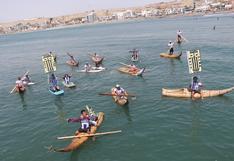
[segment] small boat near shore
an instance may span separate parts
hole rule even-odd
[[[121,96],[116,96],[114,89],[116,88],[113,88],[112,87],[111,92],[114,102],[116,102],[118,105],[123,106],[127,104],[128,104],[128,100],[127,96],[125,96],[119,97]]]
[[[182,57],[182,52],[179,54],[174,54],[162,53],[161,52],[160,57],[166,58],[179,59],[180,59],[181,55]]]
[[[203,98],[219,96],[221,96],[228,93],[232,92],[234,89],[234,87],[232,87],[230,88],[218,90],[201,90],[201,94],[197,93],[192,97],[192,95],[191,90],[190,92],[187,88],[171,89],[167,89],[163,88],[162,91],[162,95],[165,96],[169,97],[184,98],[197,98],[195,99]]]
[[[51,147],[52,150],[56,152],[70,152],[78,149],[81,145],[87,141],[90,137],[86,136],[82,137],[79,137],[72,139],[71,143],[67,146],[64,148],[59,149],[53,148]],[[98,114],[97,125],[95,126],[91,126],[90,134],[95,134],[97,130],[100,126],[102,123],[104,119],[104,114],[103,112],[99,112]],[[79,133],[78,136],[80,135],[84,135],[88,133]]]

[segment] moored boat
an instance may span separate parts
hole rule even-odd
[[[218,90],[201,90],[201,94],[197,93],[193,95],[193,97],[192,96],[191,90],[190,92],[187,88],[171,89],[164,89],[163,87],[162,91],[162,95],[165,96],[172,97],[183,98],[205,98],[210,97],[221,96],[230,92],[233,90],[234,90],[234,87],[232,87],[230,88]]]
[[[75,138],[74,138],[68,146],[64,148],[58,149],[53,149],[54,151],[59,152],[70,152],[75,150],[79,148],[83,143],[87,141],[90,137],[86,136],[85,137]],[[98,114],[97,125],[95,126],[91,126],[90,133],[91,134],[95,134],[98,128],[102,123],[104,119],[104,114],[103,112],[99,112]],[[83,135],[87,133],[85,133],[80,133],[77,135]]]
[[[128,104],[128,100],[127,96],[121,96],[121,97],[116,95],[115,91],[113,90],[116,88],[112,88],[111,91],[111,92],[114,102],[116,102],[118,105],[123,106],[127,104]]]
[[[124,66],[119,68],[118,67],[118,71],[119,71],[123,73],[128,74],[135,76],[142,76],[145,70],[145,68],[134,70],[136,71],[131,71],[130,67],[131,68],[130,66]]]
[[[167,58],[181,59],[179,58],[182,56],[182,52],[179,54],[174,54],[162,53],[161,52],[160,57]]]

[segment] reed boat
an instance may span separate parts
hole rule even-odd
[[[92,61],[96,64],[102,64],[102,62],[104,59],[104,57],[96,56],[91,56]]]
[[[163,87],[162,91],[162,95],[165,96],[169,97],[186,98],[205,98],[210,97],[221,96],[228,93],[232,92],[234,89],[234,87],[232,87],[230,88],[218,90],[201,90],[201,94],[197,93],[192,97],[191,90],[190,92],[187,88],[173,89],[164,89]]]
[[[87,141],[90,137],[86,136],[78,138],[76,138],[72,139],[71,143],[67,146],[64,148],[59,149],[53,148],[52,149],[53,151],[58,152],[70,152],[78,149],[81,145]],[[98,114],[97,125],[95,126],[91,126],[90,134],[95,134],[98,128],[102,123],[104,119],[104,114],[103,112],[99,112]],[[88,133],[86,133],[80,133],[77,135],[84,135]]]
[[[121,73],[129,74],[135,76],[142,76],[145,70],[145,68],[139,69],[138,68],[135,72],[131,71],[129,66],[124,66],[119,68],[118,67],[118,71],[123,72]]]
[[[174,54],[162,53],[161,52],[160,57],[167,58],[180,59],[181,55],[182,57],[182,52],[179,54]]]
[[[128,98],[125,96],[121,96],[123,97],[116,96],[115,92],[114,91],[115,88],[113,88],[112,87],[111,92],[114,102],[116,102],[118,105],[123,106],[127,104],[128,104]]]

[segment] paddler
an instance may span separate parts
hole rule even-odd
[[[22,78],[22,81],[25,86],[26,85],[31,82],[31,80],[28,74],[26,75]]]
[[[179,30],[177,32],[177,42],[180,43],[182,42],[182,32],[183,31]]]
[[[72,64],[76,64],[76,60],[74,58],[72,54],[71,56],[68,52],[67,55],[69,55],[70,59],[70,61]]]
[[[115,87],[114,91],[116,95],[120,97],[127,96],[127,92],[121,87],[120,86],[118,83]]]
[[[169,49],[167,50],[169,50],[169,54],[172,55],[174,52],[174,43],[171,41],[169,41],[168,45]]]
[[[76,135],[78,135],[80,133],[90,133],[91,127],[92,126],[96,126],[97,124],[97,117],[93,115],[87,115],[89,114],[85,111],[87,110],[81,110],[81,114],[79,118],[71,118],[67,120],[69,122],[67,123],[74,122],[79,122],[81,123],[81,127],[76,131]]]
[[[16,80],[16,88],[18,92],[21,92],[25,90],[25,88],[22,80],[21,77],[17,77],[19,78]]]
[[[87,72],[91,70],[91,66],[87,61],[84,67],[84,70]]]
[[[69,84],[70,83],[71,75],[65,74],[63,78],[64,82],[67,84]]]
[[[201,89],[202,87],[203,86],[201,82],[200,83],[197,76],[195,76],[194,75],[193,80],[189,87],[189,91],[191,91],[191,97],[194,98],[194,96],[196,93],[200,94],[201,99],[202,97]]]
[[[138,57],[138,51],[135,49],[133,49],[132,53],[132,57],[135,61]]]
[[[55,91],[60,91],[60,87],[58,86],[58,82],[56,77],[55,74],[52,73],[49,81],[50,81],[51,85],[51,87],[50,87],[52,91],[57,92]]]
[[[95,67],[98,67],[96,68],[100,67],[100,66],[102,62],[96,62],[95,60]],[[95,52],[93,56],[97,59],[99,58],[100,60],[100,56],[96,53]]]
[[[132,63],[129,67],[129,72],[136,74],[138,72],[138,68],[133,64]]]

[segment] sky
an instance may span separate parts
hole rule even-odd
[[[92,10],[116,8],[125,7],[129,7],[140,6],[151,3],[163,1],[164,0],[0,0],[0,22],[5,22],[24,19],[39,17],[49,17],[58,16],[75,13]]]

